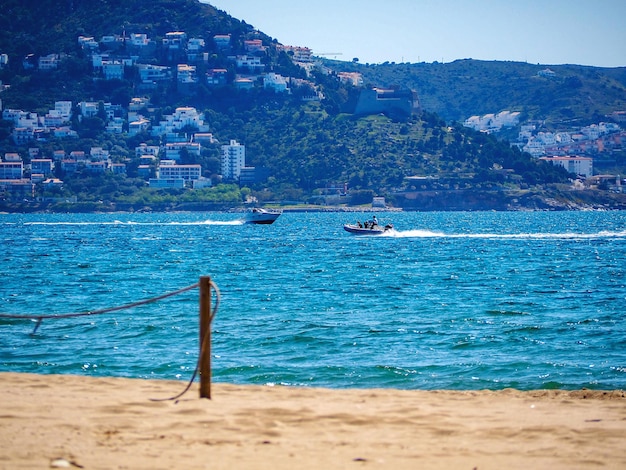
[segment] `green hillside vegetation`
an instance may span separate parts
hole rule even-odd
[[[508,190],[518,202],[521,195],[557,191],[561,198],[571,175],[561,168],[535,160],[502,140],[467,129],[454,122],[468,116],[506,109],[521,110],[531,119],[541,115],[585,121],[615,109],[624,99],[624,72],[569,66],[551,67],[564,77],[550,81],[535,76],[539,65],[461,61],[450,64],[385,64],[377,66],[325,61],[336,70],[359,70],[370,85],[401,85],[418,90],[422,111],[403,120],[379,114],[359,118],[351,114],[360,89],[340,83],[334,76],[316,72],[309,78],[326,97],[320,102],[303,102],[300,98],[311,90],[294,88],[289,96],[258,88],[238,90],[230,84],[215,89],[201,82],[191,93],[178,90],[174,82],[149,92],[151,106],[142,112],[154,122],[181,106],[192,106],[203,112],[213,134],[222,144],[234,138],[245,145],[247,165],[268,170],[268,181],[242,188],[235,184],[219,184],[221,145],[206,146],[199,157],[183,154],[181,163],[201,163],[204,176],[214,179],[215,187],[201,190],[151,190],[138,175],[134,148],[140,144],[161,145],[160,139],[144,133],[132,137],[107,133],[105,116],[73,120],[71,127],[79,132],[79,139],[56,139],[16,147],[10,136],[12,124],[0,120],[0,153],[17,152],[28,161],[28,148],[36,145],[47,158],[57,149],[88,151],[94,145],[108,150],[113,161],[127,163],[127,176],[56,173],[65,183],[62,190],[43,195],[62,199],[75,196],[82,205],[59,203],[58,210],[88,210],[158,208],[224,208],[236,206],[253,197],[263,203],[286,201],[316,203],[348,186],[349,192],[343,202],[355,205],[371,202],[373,196],[384,196],[395,205],[419,209],[405,197],[406,192],[469,191],[487,192],[498,199]],[[137,72],[130,66],[121,80],[94,79],[90,61],[76,43],[79,34],[97,37],[125,32],[146,33],[158,43],[169,31],[183,31],[206,40],[210,61],[199,66],[199,76],[208,68],[226,67],[230,81],[236,74],[233,64],[210,40],[214,34],[232,34],[233,51],[241,50],[244,39],[259,38],[270,48],[264,60],[266,70],[297,78],[306,78],[305,71],[293,64],[287,54],[276,50],[277,40],[216,9],[193,0],[111,0],[95,2],[38,0],[7,0],[0,14],[0,53],[9,54],[9,65],[0,71],[0,80],[11,87],[0,94],[4,107],[45,114],[59,100],[108,102],[127,107],[138,86]],[[25,70],[21,60],[29,54],[43,55],[62,52],[66,54],[56,71]],[[176,58],[167,58],[157,45],[154,63],[176,65]],[[447,202],[428,206],[441,209],[460,207]],[[509,208],[509,204],[485,202],[487,208]],[[533,200],[531,207],[547,207]],[[31,210],[21,203],[18,210]],[[601,86],[605,93],[592,91]]]
[[[607,120],[606,115],[615,111],[626,110],[626,67],[614,68],[602,68],[574,65],[546,65],[517,62],[481,61],[467,59],[446,63],[431,63],[403,64],[387,63],[375,65],[326,60],[326,64],[334,70],[361,73],[366,84],[374,84],[378,86],[391,86],[400,83],[417,91],[423,108],[435,113],[447,121],[463,121],[472,116],[499,112],[503,110],[518,111],[522,113],[522,120],[546,120],[548,130],[567,129]],[[546,69],[553,71],[554,77],[543,77],[536,74]]]

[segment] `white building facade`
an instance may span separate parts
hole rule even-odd
[[[550,157],[541,157],[540,159],[565,168],[568,172],[587,177],[593,176],[593,159],[588,157],[572,156],[552,156]]]
[[[241,169],[245,167],[245,146],[239,143],[235,140],[231,140],[229,145],[222,145],[222,153],[221,168],[222,176],[227,180],[238,180],[241,173]]]

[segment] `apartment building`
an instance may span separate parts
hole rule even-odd
[[[230,143],[222,146],[221,172],[225,180],[238,180],[240,176],[242,168],[245,168],[245,146],[239,143],[235,140],[230,140]]]

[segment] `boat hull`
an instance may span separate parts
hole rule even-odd
[[[371,228],[360,227],[354,224],[347,224],[343,226],[344,230],[350,233],[357,235],[380,235],[385,233],[392,229],[392,226],[390,225],[383,226],[377,225]]]
[[[274,223],[281,214],[281,212],[266,211],[262,210],[258,210],[252,212],[247,215],[245,219],[245,223],[251,224],[255,224],[268,225]]]

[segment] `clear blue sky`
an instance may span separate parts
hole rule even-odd
[[[626,0],[389,0],[385,1],[363,0],[202,0],[253,26],[283,44],[310,47],[314,53],[342,53],[326,57],[349,61],[356,57],[362,63],[403,62],[448,62],[465,58],[506,61],[522,61],[547,65],[572,64],[612,67],[626,66]]]

